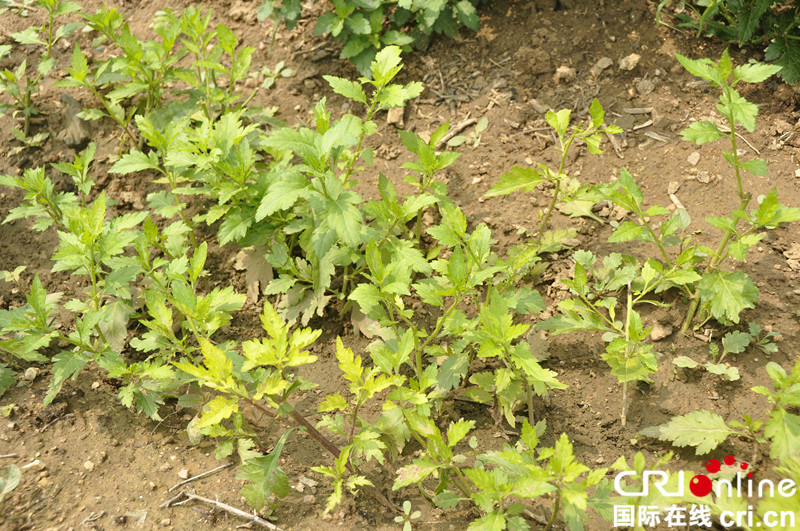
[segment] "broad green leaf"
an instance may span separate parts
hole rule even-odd
[[[365,104],[367,104],[367,97],[362,87],[359,83],[335,76],[325,75],[323,77],[330,85],[334,92],[352,100]]]
[[[746,171],[752,174],[760,176],[767,176],[769,169],[765,161],[759,158],[756,158],[745,161],[740,161],[740,167]]]
[[[493,185],[484,197],[493,197],[502,195],[506,195],[520,189],[529,193],[539,184],[548,180],[541,175],[536,169],[530,168],[525,168],[518,166],[513,166],[509,172],[500,175],[499,182]]]
[[[764,81],[773,75],[781,71],[781,67],[777,65],[771,65],[763,63],[752,63],[738,66],[734,70],[734,77],[735,79],[750,83],[759,83]]]
[[[724,133],[714,124],[708,121],[695,121],[688,128],[682,131],[683,140],[695,143],[699,145],[718,140],[724,136]]]
[[[719,446],[731,435],[736,433],[734,429],[729,428],[720,415],[704,410],[699,410],[680,416],[674,417],[668,422],[656,428],[658,435],[653,435],[649,429],[643,434],[649,436],[656,436],[663,441],[670,441],[677,447],[691,446],[696,447],[696,455],[705,455]]]
[[[454,447],[471,431],[475,424],[475,421],[467,421],[462,419],[457,422],[450,424],[447,431],[447,443],[449,447]]]
[[[673,364],[678,367],[691,368],[697,368],[700,364],[691,358],[684,356],[679,356],[672,360]]]
[[[246,460],[237,470],[236,479],[249,481],[253,482],[242,489],[242,494],[250,506],[259,512],[264,506],[272,493],[281,499],[290,493],[290,489],[288,477],[279,467],[280,458],[284,445],[293,429],[289,429],[282,435],[269,455]]]
[[[717,319],[724,319],[735,323],[739,323],[739,315],[742,310],[753,307],[758,298],[758,290],[753,282],[742,271],[730,272],[724,272],[716,270],[705,275],[698,285],[702,301],[707,304],[713,316]]]
[[[755,123],[758,112],[758,107],[743,97],[736,91],[732,89],[729,92],[723,93],[720,99],[722,103],[717,105],[718,110],[725,116],[732,116],[734,120],[742,124],[749,132],[753,132],[755,128]]]
[[[159,170],[159,162],[157,154],[152,151],[147,155],[138,150],[134,150],[122,156],[108,171],[112,173],[125,174],[147,170]]]
[[[632,221],[623,221],[616,229],[608,239],[608,241],[612,243],[629,241],[637,238],[646,233],[646,229],[644,227]]]
[[[545,117],[548,124],[555,129],[557,135],[562,139],[566,134],[566,132],[569,125],[571,112],[569,109],[563,109],[557,112],[547,111]]]
[[[770,458],[775,459],[783,460],[800,455],[800,417],[788,412],[781,407],[774,409],[764,427],[764,435],[771,440],[770,451]]]
[[[210,427],[217,425],[238,411],[238,399],[234,398],[228,398],[224,396],[217,396],[206,405],[201,417],[195,426],[198,429]]]
[[[693,60],[678,53],[675,54],[677,60],[681,63],[688,72],[695,76],[710,82],[716,86],[721,86],[721,81],[719,73],[716,70],[716,66],[708,59]]]
[[[740,353],[744,351],[750,343],[751,337],[748,333],[737,331],[733,331],[728,333],[722,338],[723,352],[728,353]]]

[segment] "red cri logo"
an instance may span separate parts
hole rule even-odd
[[[708,495],[712,490],[712,481],[706,474],[698,474],[691,479],[689,489],[696,497],[702,497]],[[716,459],[709,459],[706,464],[706,469],[709,474],[714,474],[719,472],[721,468],[720,462]],[[733,455],[726,455],[724,459],[724,464],[728,466],[732,466],[737,462]],[[741,462],[739,466],[742,471],[746,471],[749,466],[747,462]],[[752,472],[748,472],[746,477],[753,478]]]

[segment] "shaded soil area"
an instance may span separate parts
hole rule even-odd
[[[379,171],[392,179],[403,193],[403,163],[410,159],[394,129],[398,126],[428,135],[441,123],[487,118],[489,125],[478,143],[458,147],[463,154],[444,176],[452,198],[465,212],[471,227],[486,221],[501,253],[536,230],[536,212],[550,200],[546,190],[483,199],[490,186],[513,165],[556,164],[558,155],[544,117],[545,110],[567,108],[583,119],[594,97],[604,105],[608,121],[624,128],[618,147],[605,140],[600,157],[576,149],[565,170],[582,182],[607,183],[625,166],[637,180],[648,204],[670,205],[670,183],[680,184],[674,194],[688,210],[700,242],[717,241],[718,233],[701,220],[706,216],[725,215],[738,205],[735,182],[717,144],[698,147],[681,140],[680,132],[692,121],[714,114],[717,94],[682,69],[672,55],[718,58],[724,48],[654,25],[655,2],[624,0],[616,2],[562,1],[556,9],[536,9],[532,1],[490,1],[481,12],[481,30],[455,41],[435,39],[427,50],[406,54],[402,81],[422,80],[426,92],[406,108],[401,125],[379,116],[380,133],[371,139],[376,163],[361,174],[358,190],[365,199],[376,198]],[[212,439],[191,446],[184,428],[195,412],[169,403],[160,410],[164,421],[157,424],[122,407],[115,396],[118,384],[96,369],[85,370],[47,409],[41,406],[51,375],[43,366],[2,397],[0,405],[15,405],[0,426],[0,467],[14,462],[23,468],[22,482],[0,505],[0,526],[6,529],[149,528],[182,529],[234,529],[245,521],[201,504],[160,509],[180,479],[218,467]],[[626,427],[620,426],[621,391],[601,357],[602,339],[586,333],[552,337],[535,331],[530,338],[567,388],[537,402],[535,415],[548,421],[542,445],[552,445],[562,431],[570,436],[579,459],[595,468],[640,451],[657,456],[671,449],[667,444],[635,436],[639,430],[698,409],[707,409],[728,418],[764,417],[768,402],[749,389],[769,382],[764,366],[769,360],[791,368],[800,353],[800,270],[787,256],[800,245],[800,234],[794,226],[772,230],[741,266],[760,289],[757,309],[745,311],[741,319],[778,332],[779,352],[768,357],[751,349],[727,359],[740,370],[741,379],[730,383],[706,372],[675,369],[671,360],[680,355],[707,360],[709,343],[677,333],[687,304],[674,294],[664,299],[673,306],[644,314],[647,326],[660,325],[666,336],[655,343],[660,365],[653,384],[635,386]],[[323,6],[312,3],[296,30],[280,30],[271,56],[267,55],[271,26],[256,23],[257,2],[213,3],[214,19],[238,31],[243,45],[255,46],[254,71],[283,61],[297,73],[256,96],[255,103],[279,108],[275,117],[291,124],[311,122],[310,109],[323,96],[335,116],[350,110],[347,103],[328,88],[321,75],[357,76],[353,67],[337,58],[340,46],[313,34],[314,21]],[[280,462],[290,479],[292,494],[277,503],[271,516],[281,528],[397,529],[394,516],[364,493],[322,518],[330,484],[308,468],[331,463],[311,438],[295,430]],[[776,187],[783,204],[800,207],[800,91],[775,79],[742,90],[761,110],[755,132],[745,134],[748,154],[760,154],[771,168],[767,177],[746,176],[744,185],[758,196]],[[0,225],[0,271],[26,265],[20,293],[12,283],[0,282],[0,309],[21,305],[33,275],[40,274],[48,291],[68,291],[78,287],[67,274],[50,272],[57,237],[53,232],[35,233],[24,220]],[[68,125],[60,89],[46,82],[37,98],[42,115],[34,119],[33,130],[53,133],[41,149],[22,148],[11,136],[12,116],[0,117],[0,173],[17,174],[32,167],[73,159],[74,153],[60,133]],[[321,395],[344,389],[334,354],[337,335],[359,355],[370,341],[353,333],[353,325],[333,307],[309,324],[324,331],[312,351],[320,358],[302,374],[320,386],[302,397],[297,408],[314,424]],[[99,144],[94,173],[98,185],[125,210],[142,208],[146,194],[160,188],[136,175],[112,176],[106,172],[119,144],[118,131],[103,121],[94,123],[91,135]],[[392,477],[367,469],[368,476],[397,503],[409,498],[422,512],[417,529],[464,529],[475,515],[464,510],[445,513],[428,505],[413,489],[391,493]],[[611,224],[556,215],[555,227],[577,227],[576,249],[588,249],[601,256],[617,250],[649,257],[647,246],[608,244]],[[547,300],[548,311],[530,318],[530,324],[551,316],[568,291],[558,280],[572,275],[572,251],[549,257],[550,268],[534,285]],[[239,248],[231,244],[221,247],[209,241],[209,287],[231,285],[246,293],[245,273],[233,267]],[[475,434],[483,448],[500,448],[508,436],[484,406],[453,401],[451,417],[477,420]],[[198,495],[245,508],[234,466],[192,483]],[[223,335],[242,340],[263,335],[258,318],[261,302],[249,301]],[[118,4],[137,36],[148,36],[153,13],[165,6],[146,1]],[[275,442],[288,426],[249,412],[264,441]],[[87,50],[91,37],[77,32],[55,55],[60,68],[67,64],[75,40]],[[30,22],[8,13],[0,16],[3,36],[27,27]],[[675,467],[700,471],[703,462],[690,451],[678,451]],[[0,190],[0,218],[22,199],[15,190]],[[719,451],[750,457],[752,447],[731,439]],[[760,55],[750,49],[730,49],[737,65]],[[710,335],[717,340],[731,328],[708,324]],[[545,522],[550,508],[534,504],[532,513]],[[396,467],[409,463],[416,448],[410,445]],[[611,208],[597,214],[607,221],[621,220]],[[6,60],[7,66],[21,62],[24,46]],[[754,466],[769,465],[768,455],[756,454]],[[589,529],[611,527],[593,516]],[[71,93],[79,102],[90,104],[89,94]],[[82,7],[92,13],[100,4],[92,0]],[[187,2],[167,2],[175,10],[183,9]]]

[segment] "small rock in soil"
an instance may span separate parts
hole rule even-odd
[[[670,181],[668,185],[668,193],[670,194],[674,194],[680,189],[681,183],[677,181]]]
[[[46,465],[42,462],[37,459],[26,465],[21,467],[24,470],[31,469],[37,471],[41,471],[46,469]]]
[[[693,151],[687,158],[687,161],[693,166],[697,165],[700,159],[700,155],[697,151]]]
[[[171,519],[167,518],[163,519],[160,521],[161,526],[166,527],[171,525]]]
[[[403,106],[398,108],[392,108],[388,110],[387,115],[387,124],[391,125],[395,125],[402,129],[404,126],[404,110]]]
[[[36,367],[29,367],[24,371],[23,379],[30,382],[34,381],[40,373],[40,369]]]
[[[655,88],[655,84],[651,81],[646,79],[641,81],[636,85],[636,89],[640,96],[644,96],[650,94]]]
[[[697,180],[702,183],[704,184],[708,184],[711,180],[711,176],[709,172],[707,171],[700,171],[697,176]]]
[[[92,461],[88,461],[87,459],[87,461],[83,463],[83,466],[86,471],[90,472],[94,470],[95,466],[95,465]]]
[[[631,71],[637,66],[641,58],[641,56],[635,53],[633,53],[620,60],[619,65],[619,70]]]
[[[551,71],[551,57],[547,52],[540,48],[534,49],[527,46],[521,46],[516,54],[519,66],[527,74],[543,74]]]
[[[553,80],[556,85],[561,84],[561,82],[570,83],[574,81],[576,77],[576,69],[564,65],[558,67],[554,75]]]
[[[608,57],[603,57],[596,62],[590,69],[590,73],[593,77],[597,77],[606,69],[613,65],[613,60]]]
[[[528,101],[528,102],[538,114],[545,114],[549,110],[548,106],[543,104],[536,99],[532,99]]]
[[[664,325],[657,323],[653,328],[650,334],[650,339],[653,341],[659,341],[671,335],[673,331],[672,327],[668,325]]]
[[[188,469],[184,469],[186,468],[179,470],[178,474],[177,474],[180,479],[186,479],[189,477],[189,473]]]
[[[313,505],[316,501],[316,500],[315,496],[311,495],[307,495],[303,497],[303,503],[309,505]]]

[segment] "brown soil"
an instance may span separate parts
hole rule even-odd
[[[725,214],[736,206],[735,184],[716,144],[697,147],[682,141],[678,131],[713,110],[717,95],[681,69],[672,54],[718,58],[722,47],[654,26],[655,3],[630,0],[611,2],[570,1],[558,10],[535,11],[533,2],[499,0],[483,8],[480,33],[454,41],[436,39],[427,51],[405,55],[404,81],[423,80],[428,90],[405,111],[405,128],[430,133],[441,122],[487,117],[490,125],[478,146],[458,148],[464,153],[446,175],[451,196],[464,210],[473,226],[485,220],[502,250],[521,240],[535,225],[534,206],[545,206],[545,191],[483,200],[482,196],[501,174],[515,165],[552,164],[557,157],[540,108],[569,108],[582,117],[594,96],[604,105],[609,120],[625,128],[624,145],[618,154],[606,141],[602,157],[580,153],[571,159],[568,172],[586,182],[607,182],[626,166],[639,182],[649,203],[669,205],[668,182],[681,182],[677,195],[691,214],[700,238],[716,238],[715,232],[701,221],[704,216]],[[16,404],[0,430],[0,465],[39,463],[24,470],[21,484],[0,506],[0,527],[11,529],[136,528],[233,529],[244,521],[201,505],[160,509],[184,468],[191,476],[216,467],[213,440],[190,446],[184,427],[194,413],[169,404],[160,410],[165,420],[157,424],[120,406],[114,383],[92,368],[67,384],[51,407],[40,407],[51,376],[46,366],[34,381],[23,381],[2,397],[1,405]],[[769,381],[763,366],[770,360],[789,368],[798,357],[800,282],[782,252],[800,242],[796,227],[775,229],[741,267],[760,287],[757,309],[744,312],[743,319],[780,332],[779,353],[769,357],[749,352],[729,358],[743,377],[730,384],[706,373],[675,371],[670,360],[678,354],[706,359],[708,344],[674,332],[655,346],[662,354],[654,385],[636,387],[626,428],[620,425],[621,392],[600,357],[601,338],[584,334],[547,338],[548,366],[569,386],[538,406],[536,417],[547,419],[546,446],[566,431],[580,459],[592,466],[606,466],[641,449],[648,455],[662,455],[669,446],[643,437],[633,444],[637,431],[700,408],[717,412],[727,419],[764,415],[767,402],[748,390]],[[239,32],[243,44],[257,47],[254,69],[284,61],[298,73],[257,98],[257,103],[279,106],[277,117],[290,123],[308,120],[306,112],[323,95],[337,114],[344,100],[327,89],[322,74],[355,75],[353,67],[337,59],[339,46],[313,34],[314,17],[305,17],[294,31],[281,30],[272,57],[265,54],[271,27],[254,23],[257,2],[215,3],[214,18]],[[393,516],[366,494],[351,498],[328,517],[320,518],[330,485],[308,467],[331,463],[311,438],[294,431],[281,461],[294,491],[278,503],[272,516],[281,528],[397,529]],[[746,176],[746,186],[759,195],[776,186],[783,204],[799,206],[800,92],[774,79],[746,91],[745,96],[761,106],[756,132],[744,135],[770,166],[769,177]],[[55,135],[63,126],[58,89],[46,83],[37,99],[42,112],[33,130],[54,132],[42,149],[20,149],[9,133],[12,117],[0,117],[0,173],[15,174],[32,167],[72,159],[74,151]],[[69,290],[73,283],[67,275],[49,273],[57,239],[52,231],[35,233],[24,220],[0,225],[0,270],[27,264],[23,284],[40,273],[49,291]],[[320,360],[303,375],[321,386],[300,400],[299,408],[313,424],[319,396],[342,387],[332,350],[337,334],[359,354],[368,342],[353,335],[352,326],[333,310],[310,324],[325,331],[314,349]],[[102,122],[92,135],[100,144],[94,173],[101,188],[128,210],[156,187],[136,176],[107,176],[108,158],[117,147],[116,129]],[[379,170],[400,184],[407,155],[392,127],[384,123],[376,137],[376,165],[363,174],[359,191],[367,198],[376,197],[375,184]],[[428,506],[413,489],[392,493],[399,504],[406,498],[423,511],[419,529],[464,529],[473,516],[463,511],[443,513]],[[244,508],[234,466],[193,484],[198,494]],[[578,227],[580,247],[602,255],[620,248],[606,242],[612,227],[592,221],[558,218],[556,224]],[[213,283],[245,291],[244,273],[230,267],[239,248],[231,245],[210,250]],[[458,403],[456,415],[477,420],[476,433],[483,447],[499,447],[504,441],[487,409]],[[550,275],[536,286],[547,300],[550,315],[565,294],[552,281],[571,272],[570,252],[554,258]],[[152,14],[165,6],[146,2],[119,5],[136,34],[147,37]],[[225,335],[242,339],[261,336],[257,306],[250,301]],[[686,305],[676,298],[672,309],[646,316],[676,331]],[[24,303],[11,284],[0,282],[0,309]],[[90,37],[77,33],[55,54],[60,68],[67,64],[75,37],[85,50]],[[256,418],[264,439],[274,442],[288,426]],[[31,22],[6,13],[0,19],[3,35],[26,28]],[[21,199],[17,192],[5,189],[0,197],[0,218]],[[675,466],[696,471],[703,465],[690,451],[682,451]],[[642,57],[632,72],[618,69],[618,61],[634,52]],[[604,56],[615,63],[595,78],[589,71]],[[755,50],[731,50],[737,64],[759,55]],[[728,441],[720,451],[751,454],[741,442]],[[575,79],[554,79],[557,67],[574,68]],[[389,492],[392,478],[371,475],[378,486]],[[646,246],[628,246],[625,251],[645,256]],[[701,155],[695,168],[686,159],[694,150]],[[628,108],[651,108],[650,114],[630,114]],[[611,528],[595,517],[589,529]],[[303,486],[301,476],[320,482],[316,487]],[[83,8],[92,13],[101,3],[91,0]],[[16,52],[5,62],[15,65],[23,58]],[[756,465],[769,465],[767,455],[757,455]],[[666,143],[649,137],[649,132],[668,138]],[[547,515],[545,507],[534,506],[534,514]],[[713,326],[715,339],[728,330]],[[181,10],[187,3],[179,0],[170,6]],[[88,94],[72,94],[87,104]]]

